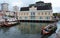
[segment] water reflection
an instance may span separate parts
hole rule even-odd
[[[56,32],[52,33],[48,35],[42,35],[41,38],[55,38],[55,35]],[[53,36],[51,36],[52,34]],[[54,34],[54,35],[53,35],[53,34]]]
[[[42,36],[41,34],[41,30],[42,26],[45,26],[51,23],[33,23],[23,22],[19,23],[21,24],[11,27],[1,27],[0,30],[0,38],[47,38],[51,36],[51,35],[46,36]]]
[[[41,32],[42,25],[43,26],[45,26],[49,24],[50,23],[22,23],[19,25],[19,29],[21,29],[22,33],[25,34],[40,34]]]

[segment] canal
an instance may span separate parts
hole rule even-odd
[[[22,22],[18,25],[17,25],[10,27],[0,27],[0,38],[55,38],[55,33],[51,34],[52,35],[42,36],[41,33],[41,27],[43,26],[45,26],[52,23],[30,23],[26,22]],[[56,33],[60,28],[60,22],[57,22],[58,30],[57,28]]]

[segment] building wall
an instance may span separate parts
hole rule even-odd
[[[52,10],[39,10],[35,13],[36,15],[36,19],[45,20],[51,20],[53,15]]]
[[[19,12],[19,7],[18,6],[14,6],[13,9],[14,12]]]
[[[8,3],[2,3],[1,6],[2,11],[8,11]]]
[[[52,16],[53,16],[52,10],[35,10],[38,8],[34,7],[29,8],[29,11],[20,11],[18,14],[18,18],[21,20],[52,20]]]
[[[30,14],[29,11],[20,11],[18,14],[18,19],[21,20],[26,18],[27,16],[27,19],[26,20],[31,18],[29,18]]]
[[[14,12],[8,11],[10,12],[5,12],[5,15],[10,16],[14,16]]]

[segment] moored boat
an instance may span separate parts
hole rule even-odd
[[[9,18],[11,19],[6,19],[4,23],[5,26],[9,26],[9,27],[17,24],[19,22],[15,20],[17,19]]]
[[[56,24],[51,24],[45,27],[41,30],[41,34],[46,35],[50,34],[56,31],[57,27]]]
[[[16,22],[5,22],[4,24],[5,26],[9,26],[9,27],[14,25],[18,23]]]

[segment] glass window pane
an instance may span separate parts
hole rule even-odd
[[[40,19],[43,19],[42,15],[41,17],[40,15]]]
[[[31,15],[35,15],[35,12],[31,12]]]
[[[27,19],[27,17],[24,18]]]
[[[22,19],[22,17],[19,18]]]
[[[46,19],[50,19],[49,15],[48,17],[47,15]]]

